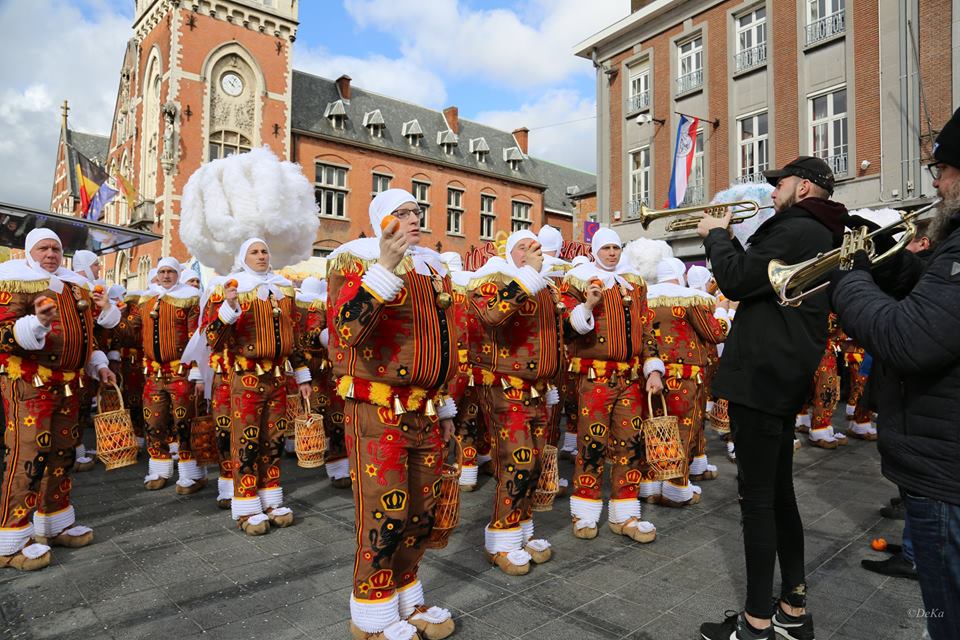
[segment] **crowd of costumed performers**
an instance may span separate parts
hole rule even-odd
[[[489,475],[489,518],[478,536],[485,560],[508,576],[523,576],[550,561],[554,551],[535,518],[566,496],[572,537],[585,541],[609,534],[647,545],[656,541],[656,507],[685,509],[709,497],[702,487],[722,472],[707,456],[708,433],[716,431],[731,462],[737,460],[726,400],[710,388],[739,304],[721,292],[709,268],[682,262],[666,242],[642,238],[625,243],[616,230],[602,226],[573,261],[561,258],[572,240],[550,225],[502,236],[483,260],[433,251],[422,240],[418,199],[403,189],[388,189],[372,198],[365,235],[328,254],[325,272],[295,272],[290,267],[311,257],[319,220],[313,190],[300,168],[264,148],[206,163],[189,178],[182,201],[180,239],[193,258],[189,265],[164,256],[150,274],[146,291],[129,291],[101,280],[97,256],[78,250],[68,270],[60,237],[42,228],[27,235],[24,259],[0,264],[0,381],[7,417],[7,454],[0,508],[0,565],[28,571],[49,565],[52,546],[82,547],[93,541],[93,529],[79,524],[69,497],[73,474],[91,469],[97,452],[84,448],[83,427],[90,424],[98,388],[118,385],[130,411],[131,437],[145,467],[144,490],[204,495],[210,465],[218,467],[215,502],[245,535],[256,536],[297,523],[282,486],[285,452],[337,490],[352,489],[357,543],[348,605],[354,638],[443,639],[455,631],[451,612],[428,601],[419,563],[447,523],[440,511],[453,494],[478,490],[480,473]],[[849,438],[877,439],[868,382],[870,357],[830,318],[828,343],[795,426],[813,446],[832,450]],[[773,185],[748,183],[718,193],[714,203],[756,201],[761,212],[730,230],[743,247],[771,215]],[[849,426],[845,434],[832,427],[844,370]],[[459,448],[459,473],[448,487],[444,471],[454,448]],[[861,211],[856,213],[883,225],[890,213]],[[213,273],[201,283],[199,263]]]

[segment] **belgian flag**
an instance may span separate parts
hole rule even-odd
[[[76,173],[81,204],[81,214],[87,218],[91,208],[91,204],[95,204],[93,215],[94,220],[99,218],[102,208],[117,192],[107,185],[108,175],[104,169],[90,160],[80,152],[75,150],[77,158]]]

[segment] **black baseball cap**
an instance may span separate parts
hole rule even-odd
[[[824,189],[832,195],[834,188],[834,177],[832,169],[823,159],[810,156],[800,156],[786,165],[782,169],[764,171],[763,174],[769,183],[775,187],[782,177],[793,176],[808,180]]]

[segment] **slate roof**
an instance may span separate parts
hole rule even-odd
[[[567,194],[567,187],[576,186],[582,189],[596,182],[596,175],[526,156],[515,171],[504,158],[518,147],[512,133],[461,118],[455,144],[448,154],[440,144],[441,138],[449,142],[450,136],[442,136],[449,128],[442,112],[364,90],[352,84],[350,102],[343,101],[346,117],[341,128],[335,127],[331,119],[325,116],[329,105],[341,99],[335,81],[295,70],[293,74],[291,127],[294,131],[366,146],[427,161],[545,188],[545,208],[557,211],[572,212],[574,207]],[[378,110],[383,118],[382,136],[377,138],[369,128],[363,126],[365,115]],[[413,146],[403,134],[406,124],[416,120],[423,132],[418,145]],[[489,148],[485,162],[480,162],[471,151],[471,141],[481,137]]]
[[[67,169],[71,193],[75,197],[79,197],[79,191],[76,177],[77,151],[99,165],[105,167],[106,160],[109,150],[109,136],[103,136],[78,132],[66,129],[67,153]]]

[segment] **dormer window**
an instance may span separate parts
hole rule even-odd
[[[520,166],[524,159],[524,156],[519,147],[511,147],[504,149],[504,159],[513,171],[519,170]]]
[[[370,133],[371,137],[382,138],[385,127],[385,122],[380,110],[379,109],[365,113],[363,120],[363,125]]]
[[[402,127],[402,134],[411,146],[419,146],[420,140],[423,136],[423,131],[418,121],[415,119],[408,122],[405,122]]]
[[[336,129],[343,129],[347,116],[345,105],[343,100],[337,100],[328,104],[323,115],[330,120],[332,125]]]
[[[486,158],[490,151],[490,148],[484,137],[470,139],[470,151],[479,163],[486,163]]]
[[[437,137],[438,143],[447,155],[451,155],[458,144],[458,135],[449,129],[448,130],[439,132]]]

